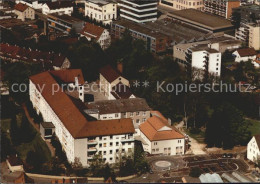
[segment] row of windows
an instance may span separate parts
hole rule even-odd
[[[104,144],[100,143],[99,146],[99,148],[106,147],[108,146],[108,143],[102,143]],[[109,144],[110,148],[111,147],[115,144],[111,142]],[[116,141],[115,146],[119,146],[119,142],[117,142]],[[124,142],[122,142],[122,145],[126,145],[126,143]],[[128,145],[131,145],[131,142],[129,142]]]
[[[102,151],[104,152],[100,151],[99,150],[99,154],[106,155],[107,155],[107,153],[111,155],[112,153],[113,155],[113,150],[108,150],[110,151]],[[131,152],[132,150],[132,148],[128,148],[128,152]],[[119,153],[119,149],[117,149],[116,148],[115,153]],[[126,152],[125,151],[125,149],[122,149],[122,153]]]

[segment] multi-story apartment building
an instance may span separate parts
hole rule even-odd
[[[84,91],[84,87],[83,89],[84,79],[81,70],[62,70],[60,71],[47,71],[30,77],[29,84],[30,88],[29,92],[31,101],[37,113],[41,113],[44,122],[51,122],[55,128],[55,133],[61,144],[63,149],[65,152],[69,162],[74,162],[77,157],[84,167],[88,167],[93,159],[95,155],[99,154],[106,163],[114,163],[119,159],[121,154],[132,154],[134,147],[134,139],[133,135],[135,130],[131,119],[98,120],[91,119],[82,111],[79,108],[64,91],[64,85],[74,86],[80,97]],[[79,98],[83,101],[85,99]]]
[[[258,24],[249,24],[249,39],[248,42],[249,40],[248,44],[249,42],[248,46],[255,49],[256,50],[260,50],[260,23]]]
[[[253,162],[257,163],[257,162],[260,158],[260,134],[258,135],[253,136],[251,140],[249,142],[247,146],[247,159],[248,159]]]
[[[73,29],[78,33],[83,29],[84,25],[84,21],[81,20],[77,18],[64,14],[65,15],[60,15],[56,13],[52,14],[47,15],[48,26],[50,33],[55,35],[56,31],[58,33],[70,34],[68,33]]]
[[[53,2],[47,2],[44,4],[43,4],[42,8],[42,12],[43,14],[47,14],[58,13],[60,15],[66,14],[67,15],[71,15],[73,11],[73,5],[72,1],[57,1]]]
[[[143,25],[133,22],[123,19],[125,20],[120,20],[112,22],[111,29],[111,34],[113,37],[118,39],[122,37],[123,33],[128,29],[130,32],[131,36],[135,39],[140,39],[144,41],[145,43],[146,49],[154,53],[166,52],[170,45],[172,41],[170,37],[166,35],[161,33],[158,31],[152,30],[148,28]]]
[[[185,136],[173,127],[169,125],[168,120],[159,112],[156,111],[151,113],[153,116],[148,119],[142,124],[140,126],[140,135],[142,142],[144,150],[145,151],[151,154],[175,155],[181,155],[185,154]]]
[[[27,19],[34,20],[35,18],[35,10],[32,8],[26,5],[26,4],[25,4],[20,3],[16,4],[14,8],[14,12],[17,16],[17,19],[22,19],[20,20],[25,21]]]
[[[111,42],[111,38],[110,34],[108,30],[104,28],[90,23],[86,23],[85,26],[81,32],[81,36],[86,38],[90,41],[92,40],[96,41],[100,45],[102,49],[104,49],[108,48]]]
[[[150,118],[150,113],[151,109],[146,102],[145,99],[139,98],[131,98],[129,99],[107,100],[92,102],[86,104],[87,108],[86,112],[91,116],[99,120],[117,119],[130,118],[133,120],[133,123],[137,134],[139,131],[139,126],[149,118]]]
[[[160,0],[159,3],[160,5],[165,6],[171,8],[175,10],[190,9],[190,8],[199,10],[203,10],[204,7],[203,0]]]
[[[104,24],[110,24],[112,21],[113,20],[117,19],[117,5],[115,2],[107,0],[86,0],[85,3],[85,16],[87,16],[97,21],[97,22],[101,22]]]
[[[130,91],[130,84],[128,80],[121,76],[123,75],[118,71],[114,69],[109,65],[106,66],[100,69],[100,79],[99,84],[101,92],[109,99],[107,100],[122,99],[135,98],[134,94]]]
[[[230,19],[232,14],[232,9],[240,6],[240,0],[204,0],[204,11],[209,13],[221,16],[227,18],[225,19]]]
[[[190,62],[192,70],[192,77],[195,81],[197,79],[202,80],[204,77],[205,72],[207,72],[210,76],[219,77],[220,77],[221,73],[221,53],[218,51],[214,49],[209,48],[207,44],[202,44],[190,48],[187,50],[186,57],[188,62]]]
[[[155,0],[144,1],[140,0],[134,1],[136,0],[122,0],[119,2],[120,12],[120,17],[133,21],[137,23],[141,23],[153,21],[157,20],[157,1]]]
[[[257,46],[259,38],[259,34],[257,34],[259,29],[260,17],[260,13],[259,15],[260,10],[260,6],[256,5],[252,4],[254,5],[247,5],[243,6],[233,9],[234,13],[235,14],[237,18],[234,19],[240,19],[240,21],[236,23],[240,25],[235,34],[236,39],[243,41],[248,47],[249,45],[249,38],[251,42],[250,45],[257,48]],[[251,34],[250,32],[251,30]],[[257,39],[258,37],[258,41]]]

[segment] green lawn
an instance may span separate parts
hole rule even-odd
[[[40,136],[40,134],[33,128],[31,124],[30,125],[35,132],[37,132],[36,135],[32,141],[26,143],[22,143],[19,145],[15,147],[15,149],[18,153],[22,160],[25,160],[26,158],[27,153],[30,151],[34,151],[36,145],[41,148],[41,150],[49,161],[51,158],[51,154],[49,149],[45,142],[44,142]],[[11,119],[1,119],[1,129],[6,133],[8,129],[10,132],[10,129]],[[18,114],[17,117],[17,122],[18,126],[20,126],[22,118],[22,114]],[[10,138],[10,133],[7,133],[9,140]]]
[[[251,119],[246,119],[246,121],[250,122],[251,126],[250,125],[249,129],[252,134],[253,135],[260,134],[260,121]]]

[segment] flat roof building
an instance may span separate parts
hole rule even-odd
[[[180,21],[181,22],[189,25],[193,27],[209,31],[214,32],[220,32],[234,29],[234,27],[231,23],[230,21],[218,16],[209,14],[204,12],[199,11],[194,9],[189,9],[185,10],[175,11],[167,14],[169,18]]]

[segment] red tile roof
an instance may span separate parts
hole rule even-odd
[[[172,139],[181,139],[185,138],[184,135],[183,135],[173,127],[169,127],[168,123],[164,117],[162,118],[158,116],[152,116],[151,118],[147,119],[144,123],[140,125],[140,131],[151,141],[169,140]]]
[[[117,70],[113,69],[110,65],[106,65],[106,66],[100,69],[100,72],[105,79],[109,82],[111,83],[112,82],[117,79],[117,78],[121,76],[121,75]]]
[[[24,12],[29,6],[28,6],[25,4],[19,3],[15,5],[14,9],[20,11],[20,12]]]
[[[88,121],[85,117],[73,102],[71,98],[60,88],[58,88],[58,83],[55,79],[53,75],[60,76],[62,72],[70,72],[70,70],[64,71],[63,70],[57,75],[56,71],[54,72],[44,72],[30,77],[30,79],[36,86],[39,89],[43,87],[42,93],[41,93],[44,98],[59,118],[66,128],[74,138],[82,138],[86,137],[117,134],[134,133],[134,129],[133,124],[131,119],[116,120],[102,121],[92,121],[94,122]],[[64,74],[73,77],[76,72],[72,70],[72,75]],[[55,92],[52,90],[55,86]],[[68,79],[66,80],[70,81],[73,79]]]
[[[112,88],[114,90],[110,93],[117,99],[126,99],[130,98],[131,94],[132,96],[133,94],[128,86],[124,85],[123,83],[119,82],[117,85]]]
[[[92,39],[99,40],[100,36],[101,36],[105,29],[99,26],[93,25],[95,24],[89,23],[88,22],[84,25],[86,26],[82,29],[81,34],[87,37],[94,38]]]
[[[239,53],[240,57],[251,56],[257,55],[256,51],[254,50],[256,49],[250,48],[245,48],[243,49],[238,49],[237,52]]]
[[[53,69],[53,66],[60,67],[61,67],[66,58],[66,57],[60,54],[59,54],[48,52],[37,51],[29,49],[23,48],[14,45],[4,44],[6,43],[1,43],[0,45],[1,49],[0,52],[0,56],[16,60],[19,60],[27,62],[44,62],[45,68],[49,69]]]
[[[82,75],[82,70],[80,69],[71,69],[69,70],[58,70],[50,71],[51,74],[56,77],[64,83],[74,83],[75,81],[75,77],[78,77],[78,81],[80,85],[83,85],[85,81],[84,78],[83,73]]]

